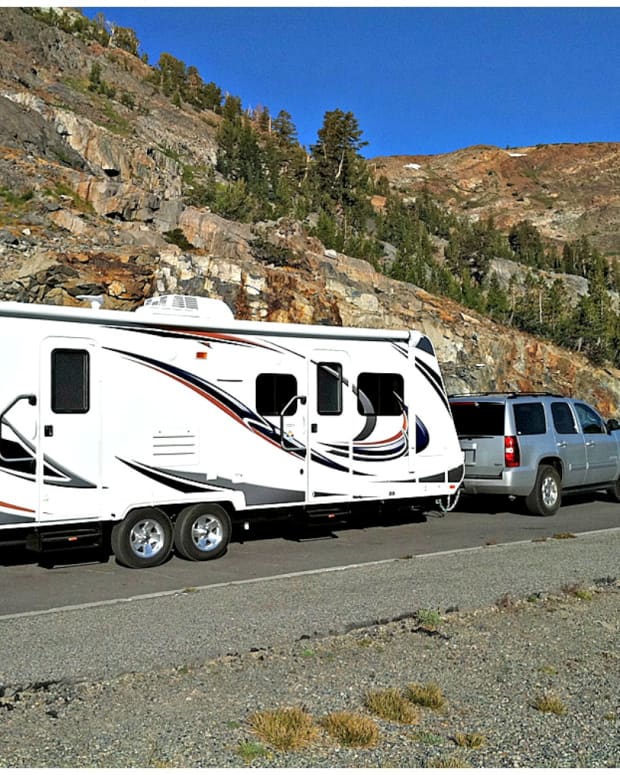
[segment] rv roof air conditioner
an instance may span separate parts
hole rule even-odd
[[[202,297],[170,294],[146,299],[143,306],[136,309],[136,313],[145,316],[154,316],[167,315],[192,317],[204,320],[226,321],[235,319],[233,313],[228,305],[223,300]]]

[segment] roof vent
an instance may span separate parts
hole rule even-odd
[[[229,306],[223,300],[202,297],[170,294],[146,299],[144,305],[136,309],[136,313],[145,316],[158,316],[162,315],[199,318],[201,320],[210,320],[221,321],[234,320],[234,316]]]

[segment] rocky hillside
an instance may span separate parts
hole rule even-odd
[[[585,143],[581,144],[560,144],[501,149],[493,146],[475,146],[451,153],[432,156],[397,156],[373,160],[377,170],[385,174],[393,186],[404,193],[412,196],[425,189],[455,212],[474,218],[493,217],[498,226],[506,229],[521,220],[528,220],[542,232],[546,238],[560,246],[583,235],[605,255],[620,259],[620,143]]]
[[[241,318],[377,327],[420,327],[435,341],[451,392],[486,390],[551,390],[589,398],[606,416],[620,412],[620,372],[610,369],[595,369],[581,356],[504,327],[406,283],[394,281],[374,270],[367,262],[329,250],[308,234],[307,227],[291,219],[250,225],[241,224],[187,204],[187,170],[212,167],[217,151],[215,136],[220,117],[207,110],[197,111],[187,104],[174,105],[146,80],[151,68],[131,53],[82,38],[48,25],[17,8],[0,8],[0,299],[80,306],[78,294],[103,293],[106,307],[132,309],[154,293],[179,292],[224,298]],[[462,205],[472,178],[445,173],[442,191],[461,190]],[[385,161],[404,172],[408,186],[422,168],[404,166],[430,163],[398,159]],[[582,198],[568,199],[569,185],[561,185],[562,208],[581,213]],[[545,196],[542,184],[539,189],[518,189],[532,201]],[[603,176],[617,174],[617,161],[604,174],[600,155],[597,162]],[[576,162],[590,147],[573,146]],[[485,149],[484,153],[504,159],[506,152]],[[469,200],[481,207],[482,189]],[[594,162],[589,173],[579,172],[579,180],[594,176]],[[517,164],[524,157],[505,157]],[[508,194],[513,209],[518,198]],[[99,76],[93,85],[93,65]],[[611,159],[615,146],[606,146]]]

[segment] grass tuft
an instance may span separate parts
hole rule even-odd
[[[250,764],[255,758],[268,756],[269,754],[268,750],[262,745],[254,741],[242,741],[237,748],[237,754],[243,759],[246,764]]]
[[[421,628],[431,632],[436,632],[443,619],[437,610],[429,609],[419,609],[415,614],[415,618],[418,625]]]
[[[409,738],[414,742],[429,746],[440,745],[444,739],[441,735],[435,733],[427,730],[420,730],[420,731],[409,734]]]
[[[531,707],[545,713],[552,713],[558,715],[564,715],[567,711],[566,706],[559,696],[552,692],[546,692],[535,697],[531,704]]]
[[[417,724],[420,719],[420,712],[410,701],[406,699],[398,689],[388,688],[390,689],[370,691],[366,693],[364,704],[367,709],[375,715],[386,720],[406,724]]]
[[[407,686],[405,693],[405,697],[411,702],[418,705],[436,710],[440,709],[445,703],[445,699],[442,689],[435,683],[431,682],[426,684],[414,683]]]
[[[429,760],[425,766],[428,768],[464,768],[469,766],[459,757],[446,755],[441,757]]]
[[[593,594],[591,590],[586,589],[579,585],[580,584],[574,583],[576,584],[566,584],[562,586],[562,590],[564,594],[573,596],[581,600],[588,601],[593,599]]]
[[[300,749],[311,743],[318,734],[318,729],[311,716],[300,708],[294,707],[289,707],[270,710],[266,710],[253,713],[248,720],[255,734],[276,749],[288,751]]]
[[[343,746],[365,748],[375,747],[379,740],[379,728],[373,720],[360,714],[343,711],[329,714],[318,722],[323,729]]]
[[[454,735],[452,739],[458,746],[473,749],[481,748],[486,744],[487,740],[485,736],[480,733],[463,733],[459,732]]]
[[[555,539],[561,540],[566,539],[572,539],[576,538],[576,535],[569,532],[558,532],[560,533],[556,533],[551,536]]]

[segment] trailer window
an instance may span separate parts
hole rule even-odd
[[[86,350],[63,349],[54,349],[51,355],[51,408],[54,413],[85,413],[89,412],[90,394],[90,387],[89,383],[90,373],[89,354]]]
[[[295,414],[298,402],[290,400],[297,396],[297,381],[294,375],[266,373],[257,375],[256,384],[256,406],[258,413],[265,415],[280,416],[283,412],[284,416],[291,416]],[[286,407],[286,411],[282,411]]]
[[[400,416],[404,409],[403,403],[404,387],[403,377],[399,374],[391,373],[361,373],[358,378],[358,412],[362,415]]]
[[[342,414],[342,364],[326,362],[317,364],[317,413],[320,415],[338,415]]]

